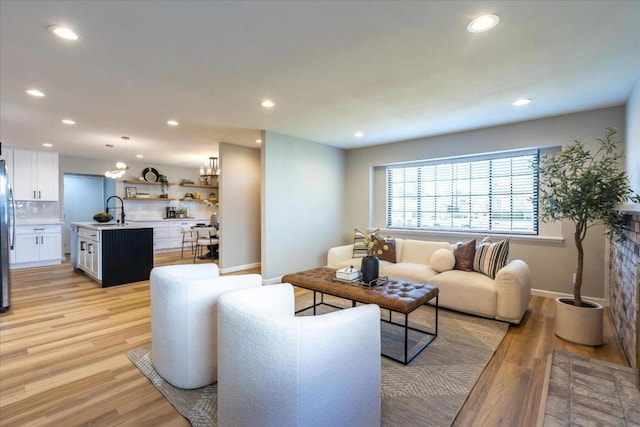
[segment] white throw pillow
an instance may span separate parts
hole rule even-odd
[[[437,249],[432,255],[430,261],[430,265],[432,269],[438,272],[448,271],[453,269],[455,264],[455,258],[454,253],[447,249]]]

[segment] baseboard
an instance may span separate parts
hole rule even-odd
[[[262,281],[263,285],[270,285],[282,283],[282,277],[284,276],[279,276],[279,277],[268,279],[263,279]]]
[[[549,291],[537,289],[531,289],[531,295],[544,297],[547,298],[556,298],[560,297],[565,298],[569,298],[573,299],[573,295],[571,294]],[[583,299],[597,303],[604,306],[608,304],[604,298],[594,298],[596,297],[583,296]]]
[[[221,268],[220,271],[223,274],[231,273],[240,271],[247,270],[260,267],[262,263],[258,262],[256,263],[242,265],[225,268]]]

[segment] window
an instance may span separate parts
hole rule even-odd
[[[463,231],[532,234],[538,233],[538,178],[533,166],[539,162],[539,151],[523,152],[491,155],[469,158],[456,158],[427,162],[389,166],[387,170],[387,228],[393,228],[450,231]]]

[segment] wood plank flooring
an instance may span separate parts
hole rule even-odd
[[[0,316],[0,426],[63,426],[85,425],[108,426],[185,426],[189,425],[126,357],[126,350],[150,343],[149,281],[103,289],[80,273],[74,272],[67,262],[59,266],[12,270],[12,310]],[[628,366],[616,338],[609,317],[605,323],[606,345],[595,348],[569,344],[553,335],[553,300],[534,296],[522,325],[512,327],[469,396],[454,424],[458,426],[532,426],[536,424],[548,353],[556,348]],[[191,262],[189,257],[180,260],[180,253],[156,255],[155,266]]]

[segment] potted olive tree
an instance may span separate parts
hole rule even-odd
[[[582,300],[581,289],[583,281],[584,253],[583,242],[589,229],[598,224],[603,226],[607,235],[619,241],[625,240],[624,228],[625,222],[624,216],[616,210],[616,206],[630,199],[635,200],[638,196],[633,197],[628,177],[618,161],[622,158],[616,137],[616,128],[606,128],[604,138],[597,140],[599,147],[595,153],[588,150],[580,140],[576,140],[557,153],[543,157],[537,168],[540,180],[539,193],[540,219],[544,222],[548,221],[565,220],[571,222],[574,226],[573,240],[577,250],[577,262],[573,290],[573,298],[556,298],[555,335],[572,342],[588,345],[601,345],[603,341],[602,325],[603,319],[603,309],[600,304]]]

